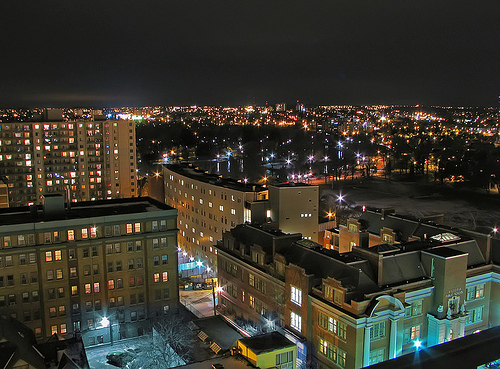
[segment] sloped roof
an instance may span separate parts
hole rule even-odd
[[[8,342],[1,343],[0,348],[0,362],[4,365],[1,367],[7,369],[13,367],[18,359],[21,359],[28,363],[35,368],[45,368],[45,362],[43,357],[38,350],[35,349],[36,341],[34,334],[30,329],[18,321],[12,318],[4,318],[0,317],[0,339],[4,339]],[[9,360],[10,358],[14,358],[14,360]]]
[[[468,267],[480,265],[487,263],[476,241],[474,240],[467,240],[469,241],[460,242],[454,245],[449,245],[448,248],[468,253],[469,254],[468,259]]]
[[[456,236],[457,232],[447,227],[434,224],[392,214],[385,215],[382,219],[382,214],[371,211],[366,211],[360,216],[359,220],[365,230],[369,233],[379,235],[381,229],[385,227],[393,230],[397,235],[397,241],[402,242],[407,242],[413,237],[417,237],[423,240],[440,234],[449,233]]]
[[[313,249],[302,246],[299,242],[295,242],[281,249],[280,252],[286,259],[287,263],[292,263],[303,268],[308,275],[313,275],[317,286],[320,284],[322,279],[329,277],[333,278],[341,282],[344,287],[351,291],[355,291],[356,295],[376,291],[378,287],[374,279],[374,275],[368,261],[357,257],[351,254],[340,254],[332,250],[320,249]]]
[[[381,285],[393,285],[415,280],[422,279],[426,276],[423,266],[420,259],[420,252],[416,251],[412,252],[409,252],[392,255],[388,255],[382,258],[382,274]]]

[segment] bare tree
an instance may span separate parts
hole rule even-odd
[[[194,335],[183,320],[174,315],[169,315],[154,324],[150,338],[145,340],[136,359],[127,366],[130,369],[165,369],[186,364],[189,360],[190,352],[193,346]]]

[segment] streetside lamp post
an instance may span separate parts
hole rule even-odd
[[[103,317],[101,321],[101,324],[103,328],[105,328],[109,326],[110,334],[110,345],[113,346],[113,337],[112,324],[110,320],[106,317]]]
[[[219,286],[215,287],[215,284],[213,280],[212,282],[212,286],[213,304],[214,316],[218,315],[217,314],[216,307],[216,297],[215,292],[216,292],[220,294],[221,290],[222,292],[222,287]]]

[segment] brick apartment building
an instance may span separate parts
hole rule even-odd
[[[381,242],[375,245],[359,242],[350,251],[341,253],[295,235],[286,235],[263,227],[246,224],[226,232],[217,247],[219,280],[223,289],[220,295],[220,312],[252,333],[278,328],[298,344],[298,365],[307,363],[313,368],[359,368],[400,356],[415,351],[415,344],[429,347],[500,324],[500,317],[496,308],[499,301],[500,285],[500,272],[498,252],[487,235],[474,234],[414,220],[372,212],[348,223],[362,225],[357,229],[346,227],[354,235],[377,228]],[[385,234],[392,235],[395,242],[389,243],[390,239]]]
[[[132,198],[73,203],[70,208],[65,207],[63,196],[45,196],[43,206],[1,209],[0,215],[0,315],[4,317],[14,317],[33,330],[37,339],[42,341],[55,334],[70,338],[76,331],[81,332],[84,344],[89,345],[140,335],[148,329],[151,321],[178,306],[177,247],[176,210],[149,198]]]
[[[318,241],[318,212],[319,190],[318,186],[292,183],[266,187],[259,185],[239,182],[232,179],[209,174],[189,164],[173,164],[163,166],[165,203],[178,209],[179,247],[195,258],[214,268],[216,260],[216,249],[212,246],[222,237],[223,233],[239,224],[249,222],[266,223],[285,232],[300,232],[302,237]]]

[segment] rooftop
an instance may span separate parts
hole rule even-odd
[[[198,328],[206,334],[210,340],[216,343],[223,350],[228,350],[239,339],[243,336],[239,333],[231,326],[219,315],[216,316],[194,320],[193,322],[196,326]]]
[[[168,169],[180,175],[199,181],[217,186],[231,189],[243,192],[258,192],[267,191],[267,188],[261,185],[253,183],[243,183],[231,178],[224,178],[218,175],[210,174],[207,172],[199,169],[191,164],[183,163],[179,163],[177,164],[169,164],[163,165]]]
[[[175,210],[174,208],[148,197],[127,198],[108,200],[91,201],[71,203],[71,208],[66,210],[58,217],[51,217],[50,220],[76,219],[131,214],[152,212],[170,210]],[[42,204],[36,206],[28,207],[6,208],[0,209],[0,225],[8,225],[28,223],[42,222],[49,219],[45,217]]]
[[[279,332],[274,331],[272,332],[252,337],[248,337],[238,340],[243,344],[257,354],[266,352],[270,352],[276,350],[289,347],[294,347],[295,344],[289,340]]]

